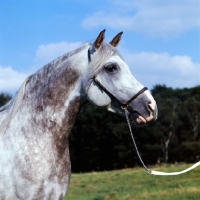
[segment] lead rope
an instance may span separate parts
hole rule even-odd
[[[145,169],[150,175],[151,173],[150,172],[151,170],[146,167],[139,153],[135,140],[133,136],[132,130],[129,119],[128,114],[128,112],[126,108],[122,108],[124,109],[127,122],[131,135],[132,140],[136,150],[136,152],[141,163]]]
[[[133,136],[133,135],[129,119],[128,115],[128,111],[126,107],[122,107],[123,111],[124,110],[127,122],[131,135],[132,140],[136,150],[136,152],[140,161],[142,165],[145,169],[150,175],[164,175],[162,176],[171,175],[177,175],[185,173],[195,168],[200,165],[200,161],[188,168],[179,172],[165,172],[155,171],[150,169],[146,167],[139,153],[135,140]]]

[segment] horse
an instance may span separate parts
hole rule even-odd
[[[25,80],[15,97],[0,109],[0,199],[3,200],[59,200],[63,199],[67,192],[70,182],[71,168],[68,139],[78,112],[86,103],[90,102],[98,106],[104,107],[111,111],[125,116],[124,109],[128,112],[128,114],[136,125],[146,124],[156,120],[157,116],[157,108],[155,100],[147,89],[139,82],[132,75],[128,66],[117,49],[117,46],[121,40],[122,32],[118,34],[108,43],[104,42],[105,36],[105,30],[102,30],[93,43],[85,43],[77,49],[62,56],[49,63]]]

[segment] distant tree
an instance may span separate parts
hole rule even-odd
[[[181,147],[180,156],[181,154],[181,159],[189,162],[193,162],[197,160],[199,160],[200,156],[200,108],[200,86],[193,88],[189,89],[185,89],[184,92],[187,93],[188,98],[185,98],[179,108],[179,116],[182,122],[182,128],[180,129],[182,134],[179,136],[182,140]]]
[[[188,121],[187,122],[189,130],[192,134],[192,136],[191,140],[196,141],[198,138],[199,134],[200,116],[200,102],[193,98],[188,98],[188,100],[184,101],[182,105],[183,112]]]
[[[0,107],[7,103],[11,98],[12,97],[8,94],[0,93]]]
[[[163,155],[161,156],[161,160],[168,162],[179,160],[186,161],[187,158],[183,156],[187,146],[191,145],[187,142],[196,140],[198,144],[199,137],[200,113],[200,86],[188,89],[187,88],[181,89],[176,89],[168,88],[164,85],[157,85],[152,91],[153,95],[156,100],[158,105],[159,115],[157,123],[157,130],[159,133],[162,129],[161,137],[161,143]],[[198,156],[195,152],[193,156],[190,154],[193,158],[194,157]],[[191,152],[191,148],[189,147]]]
[[[176,92],[171,88],[169,88],[164,85],[158,85],[153,88],[152,93],[157,103],[159,113],[157,123],[156,122],[157,127],[155,128],[158,135],[155,135],[155,137],[160,138],[160,142],[159,142],[162,154],[161,152],[159,155],[157,161],[158,163],[162,161],[167,162],[168,162],[169,158],[169,150],[176,142],[176,126],[178,119],[176,112],[176,108],[179,101],[177,97]]]

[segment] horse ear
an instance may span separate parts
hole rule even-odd
[[[121,32],[119,33],[114,37],[110,43],[113,47],[116,47],[119,43],[121,39],[121,37],[123,33],[124,32]]]
[[[100,32],[94,43],[95,50],[96,49],[98,49],[102,44],[104,40],[105,36],[105,30],[106,32],[105,28],[104,30]]]

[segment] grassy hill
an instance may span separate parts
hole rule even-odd
[[[200,199],[200,166],[195,169],[185,174],[177,176],[158,176],[148,175],[143,168],[137,168],[120,170],[104,172],[98,172],[78,174],[72,174],[71,182],[70,187],[68,193],[65,198],[65,200],[146,200],[144,199],[153,200],[188,200],[192,199],[196,200]],[[150,167],[151,169],[170,172],[179,171],[185,169],[191,165],[185,164],[180,164],[178,165],[170,165],[154,166]]]

